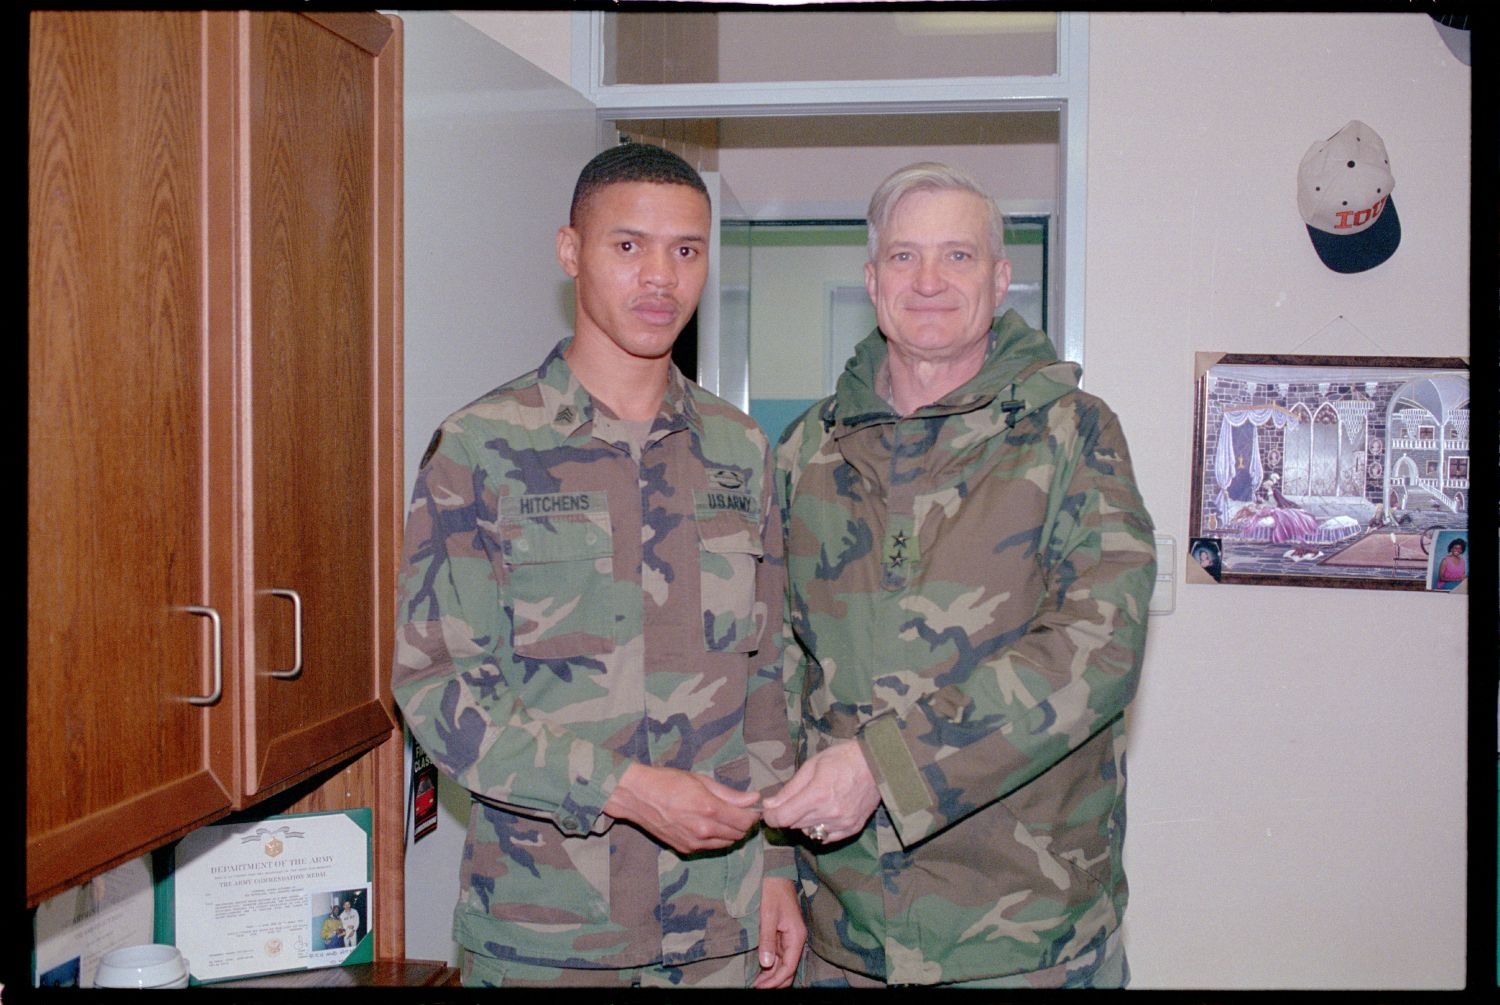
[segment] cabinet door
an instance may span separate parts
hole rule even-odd
[[[229,581],[211,571],[230,471],[224,414],[210,408],[210,383],[229,363],[207,336],[229,282],[205,249],[224,221],[204,216],[224,204],[225,163],[211,158],[205,120],[226,121],[225,95],[205,89],[205,53],[215,40],[202,13],[33,12],[30,16],[27,667],[27,894],[29,903],[182,833],[228,809],[233,796],[233,694],[211,706],[189,701],[212,691],[212,618],[183,608],[215,608],[225,639],[236,629]]]
[[[254,615],[246,640],[245,696],[253,715],[246,740],[246,794],[258,798],[390,735],[393,723],[381,698],[389,662],[393,589],[389,577],[392,534],[400,509],[395,439],[397,256],[397,45],[390,20],[371,14],[332,15],[319,20],[286,13],[241,14],[247,61],[249,228],[248,408],[243,433],[248,444]]]

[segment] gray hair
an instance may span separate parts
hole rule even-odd
[[[1003,215],[996,201],[977,181],[964,171],[938,162],[919,162],[897,170],[882,182],[871,198],[867,213],[867,255],[874,262],[878,249],[880,232],[888,225],[891,216],[900,200],[914,191],[967,191],[980,197],[985,206],[992,253],[997,260],[1005,258]]]

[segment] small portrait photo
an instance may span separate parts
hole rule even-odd
[[[1429,589],[1448,592],[1466,593],[1470,554],[1468,530],[1439,530],[1435,536],[1429,554],[1429,568],[1428,583]]]
[[[336,894],[325,899],[316,897],[311,898],[313,904],[320,909],[313,919],[313,934],[312,945],[315,950],[343,949],[343,925],[340,917],[341,903],[340,897]]]
[[[1190,538],[1189,560],[1208,573],[1216,581],[1221,581],[1222,565],[1220,542],[1218,538],[1200,538]]]
[[[366,908],[366,889],[350,889],[311,894],[308,900],[313,909],[311,945],[314,951],[336,950],[345,953],[356,946],[366,933],[369,921]]]

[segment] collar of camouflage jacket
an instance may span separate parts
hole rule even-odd
[[[916,411],[910,418],[934,418],[994,407],[1002,411],[1010,424],[1077,388],[1082,370],[1077,364],[1059,360],[1046,333],[1029,327],[1015,310],[1007,310],[992,326],[987,356],[978,374],[939,400]],[[872,424],[897,421],[900,417],[876,390],[876,382],[888,352],[884,336],[876,329],[858,344],[822,414],[823,423],[836,438]]]
[[[563,436],[572,436],[594,421],[596,405],[591,395],[568,364],[564,354],[572,339],[567,336],[556,345],[538,369],[536,375],[555,428]],[[702,435],[701,418],[688,388],[686,379],[675,364],[669,368],[667,388],[657,416],[667,415],[671,429],[687,426]]]

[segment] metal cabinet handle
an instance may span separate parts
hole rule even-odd
[[[220,615],[215,608],[206,606],[186,606],[178,609],[184,612],[209,618],[213,628],[213,689],[211,694],[204,696],[189,696],[186,700],[193,705],[204,706],[214,705],[221,699],[223,678],[222,649],[222,623]]]
[[[272,589],[263,591],[272,595],[290,599],[293,605],[294,627],[294,665],[290,669],[270,672],[269,676],[279,679],[289,680],[299,678],[303,668],[302,602],[299,594],[293,589]]]

